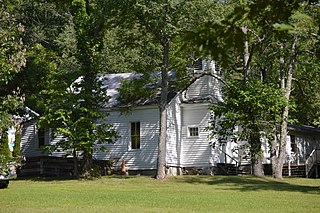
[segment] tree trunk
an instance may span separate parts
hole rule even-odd
[[[261,144],[259,129],[256,127],[251,127],[252,130],[256,130],[250,134],[249,141],[248,141],[250,145],[251,158],[253,171],[253,175],[260,177],[264,176],[263,163],[262,165],[263,159],[263,157],[261,149],[262,143]]]
[[[78,160],[76,151],[74,148],[73,153],[73,177],[77,177],[79,176],[78,165]]]
[[[244,25],[246,26],[242,26],[241,29],[243,33],[245,38],[243,46],[244,47],[244,51],[243,55],[244,59],[243,66],[243,76],[244,82],[247,82],[249,77],[250,70],[249,61],[250,55],[249,51],[249,47],[248,36],[247,37],[248,31],[248,26]]]
[[[252,133],[249,138],[249,142],[251,151],[253,174],[256,176],[260,177],[264,176],[263,163],[262,165],[263,158],[261,154],[261,145],[259,129],[255,125],[251,128],[257,132]],[[244,50],[243,55],[243,79],[245,84],[248,82],[250,73],[250,54],[249,50],[248,31],[248,27],[249,26],[245,25],[241,27],[245,39],[243,45]],[[254,124],[254,120],[253,118],[253,122]]]
[[[166,144],[167,122],[167,114],[166,109],[168,90],[168,75],[169,53],[169,43],[170,39],[169,36],[165,36],[162,42],[163,50],[163,63],[161,71],[162,80],[161,87],[161,91],[160,108],[159,106],[160,114],[160,133],[158,147],[157,169],[157,179],[164,179],[166,175],[166,167],[165,169],[166,163]]]
[[[284,91],[283,95],[284,95],[286,101],[286,105],[283,111],[282,116],[282,120],[280,128],[280,135],[279,144],[272,144],[272,176],[275,178],[282,178],[282,171],[286,153],[287,131],[288,120],[289,112],[289,101],[291,93],[291,88],[294,70],[295,61],[296,53],[296,48],[297,38],[295,37],[293,41],[293,42],[291,50],[290,61],[286,78],[286,82],[285,79],[281,79],[281,87]],[[280,67],[284,67],[284,62],[283,58],[280,58]],[[281,74],[284,78],[283,70],[281,70]],[[276,152],[277,150],[278,148],[278,153]],[[279,145],[278,147],[276,146]]]
[[[262,159],[261,157],[257,159],[253,162],[253,175],[260,177],[263,177],[264,175],[264,171],[263,166]]]
[[[84,154],[83,159],[84,159],[84,163],[82,175],[84,175],[86,177],[91,177],[90,170],[91,172],[92,164],[92,155],[90,154]]]

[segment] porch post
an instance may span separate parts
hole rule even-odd
[[[290,178],[291,174],[291,164],[289,159],[288,164],[288,175]]]

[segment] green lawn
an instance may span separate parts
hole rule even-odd
[[[259,178],[247,176],[243,177],[205,176],[185,176],[173,177],[163,181],[158,181],[149,177],[131,177],[111,176],[91,181],[71,180],[19,180],[11,181],[8,189],[0,189],[0,213],[13,212],[92,212],[225,212],[300,212],[320,212],[320,179],[287,178],[280,180],[276,180],[269,178]]]

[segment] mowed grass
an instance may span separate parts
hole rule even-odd
[[[248,176],[231,177],[219,176],[187,176],[171,177],[161,182],[149,177],[137,176],[109,176],[91,181],[71,180],[19,180],[11,181],[8,189],[0,189],[0,213],[13,212],[84,212],[205,212],[298,212],[320,212],[320,179],[287,178],[280,180],[275,180],[271,178],[259,178]]]

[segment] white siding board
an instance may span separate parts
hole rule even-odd
[[[186,91],[185,95],[188,100],[199,99],[209,97],[213,97],[216,101],[220,101],[222,100],[221,87],[221,82],[217,79],[209,75],[205,75],[198,79],[192,84],[190,85]]]
[[[291,163],[295,163],[299,164],[304,163],[311,153],[315,148],[320,147],[320,141],[319,137],[316,136],[311,134],[299,132],[292,131],[288,133],[287,140],[286,153],[287,155],[286,162],[290,161]],[[291,149],[291,141],[290,139],[291,135],[295,135],[295,141],[297,146],[297,150],[294,154]]]
[[[180,96],[176,96],[168,105],[167,110],[167,132],[166,151],[167,149],[166,156],[166,162],[168,166],[179,167],[181,164],[181,117]]]
[[[35,122],[31,121],[23,124],[22,128],[21,145],[21,155],[25,156],[26,157],[30,157],[43,156],[47,154],[42,153],[41,149],[39,147],[38,142],[37,127]],[[45,137],[48,138],[48,136]]]
[[[192,107],[184,106],[182,110],[182,167],[195,167],[193,166],[202,167],[200,166],[206,167],[210,165],[212,156],[211,148],[209,144],[209,140],[208,137],[209,133],[206,129],[210,116],[210,110],[208,109],[208,105],[199,105],[191,104]],[[188,126],[199,126],[199,137],[188,137]]]
[[[110,112],[109,116],[106,118],[105,122],[113,124],[115,129],[118,133],[120,137],[114,144],[109,144],[105,145],[111,152],[105,153],[101,151],[97,151],[94,155],[95,159],[104,160],[115,158],[123,158],[126,162],[126,166],[130,169],[155,169],[156,167],[158,138],[159,136],[159,111],[157,107],[150,108],[146,108],[142,107],[134,110],[129,114],[122,114],[116,111]],[[140,149],[132,150],[130,147],[131,140],[130,135],[130,122],[140,122]]]
[[[25,156],[26,157],[32,157],[37,156],[40,154],[37,145],[38,147],[38,144],[35,135],[36,137],[35,131],[36,133],[36,127],[34,122],[27,122],[23,124],[21,136],[21,155]]]
[[[57,150],[52,153],[43,153],[41,149],[38,144],[37,126],[35,121],[28,121],[30,122],[25,122],[22,127],[21,138],[21,155],[28,157],[50,156],[59,157],[63,157],[65,156],[65,152],[60,149]],[[45,134],[45,144],[55,144],[63,138],[62,136],[58,136],[52,140],[48,130]]]

